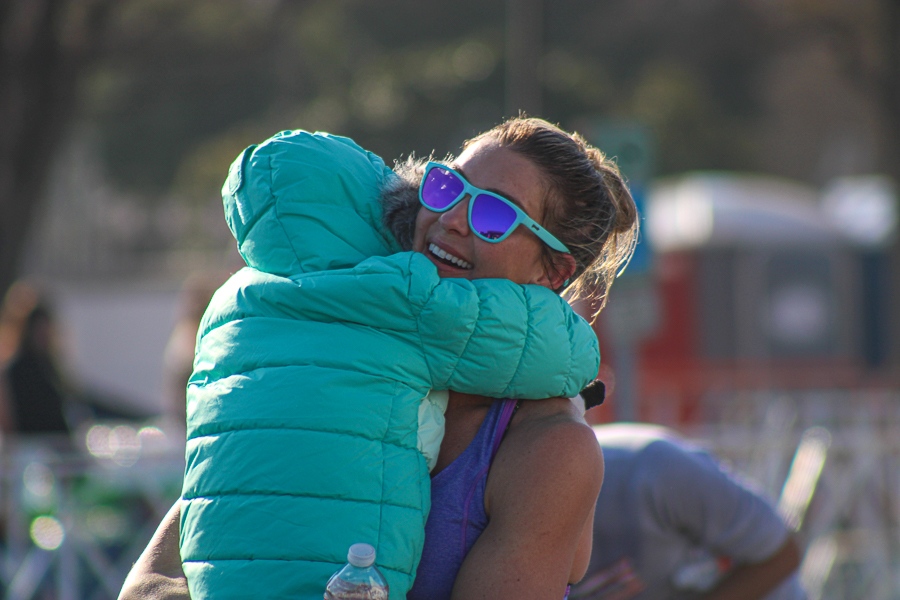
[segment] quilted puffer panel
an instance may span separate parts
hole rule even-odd
[[[416,530],[425,528],[421,511],[380,505],[321,498],[280,495],[268,496],[226,497],[213,502],[203,498],[182,502],[182,529],[193,533],[182,542],[183,563],[193,599],[196,590],[201,596],[219,598],[217,591],[232,596],[275,598],[283,597],[320,598],[330,575],[346,562],[347,547],[364,538],[374,545],[379,556],[379,568],[385,573],[392,590],[404,590],[411,586],[413,565],[403,563],[398,570],[390,556],[393,548],[397,548],[397,557],[415,556]],[[279,596],[276,591],[283,583],[276,580],[252,580],[234,579],[227,571],[244,569],[247,564],[278,561],[296,572],[287,578],[296,583],[287,589],[293,596]],[[189,569],[204,563],[211,564],[224,580],[193,581]],[[232,526],[223,531],[212,531],[204,525],[210,522],[228,522]],[[389,517],[392,526],[380,540],[377,525]],[[271,518],[259,520],[255,515],[266,515]]]

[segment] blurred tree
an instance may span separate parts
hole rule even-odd
[[[845,0],[836,2],[822,3],[795,2],[785,12],[783,18],[785,23],[783,44],[785,48],[824,43],[832,57],[841,77],[852,87],[878,107],[878,119],[884,126],[885,136],[880,141],[878,170],[889,173],[900,183],[900,0],[870,0],[866,2]]]
[[[548,55],[544,75],[547,85],[546,108],[555,113],[627,119],[641,122],[651,127],[659,147],[658,173],[664,175],[690,169],[746,169],[754,160],[753,129],[762,113],[756,81],[772,50],[766,43],[765,22],[745,2],[673,0],[611,0],[601,3],[584,0],[567,0],[564,12],[558,3],[548,10],[547,25]]]
[[[139,31],[120,25],[131,44],[99,64],[90,81],[93,92],[88,116],[102,128],[106,160],[112,177],[121,184],[153,192],[167,190],[173,182],[188,189],[217,191],[223,172],[222,161],[280,128],[328,129],[349,136],[389,160],[411,152],[442,155],[455,150],[464,139],[516,112],[507,106],[507,5],[466,0],[437,16],[431,6],[395,0],[291,1],[256,3],[238,0],[183,3],[160,0],[132,0],[129,22],[140,24]],[[769,51],[760,41],[764,24],[744,3],[714,2],[701,6],[678,0],[648,4],[614,0],[601,5],[583,0],[557,3],[532,3],[542,10],[544,47],[536,81],[542,88],[527,92],[545,107],[541,115],[571,128],[581,115],[610,115],[645,121],[653,127],[662,145],[662,173],[692,168],[745,168],[753,162],[753,128],[760,113],[754,83]]]
[[[66,133],[67,126],[75,108],[72,100],[77,90],[78,76],[99,51],[101,35],[112,1],[104,0],[4,0],[0,5],[0,155],[0,299],[16,278],[23,245],[43,193],[49,168],[55,153]]]
[[[162,0],[130,0],[131,12],[115,24],[121,38],[117,52],[104,57],[86,79],[85,117],[100,127],[104,156],[112,178],[122,186],[158,195],[174,184],[184,189],[217,193],[229,161],[244,147],[282,129],[303,127],[331,131],[352,137],[388,160],[413,151],[444,153],[481,128],[496,123],[502,116],[503,75],[498,68],[503,50],[503,7],[465,2],[437,20],[428,6],[390,0],[376,3],[369,0],[253,2],[246,0],[210,0],[187,3]]]
[[[74,118],[97,129],[109,178],[121,189],[136,192],[150,204],[177,201],[201,206],[214,204],[228,164],[241,149],[285,128],[321,129],[347,135],[388,160],[410,153],[443,155],[458,148],[460,142],[514,112],[507,105],[509,3],[460,0],[451,11],[402,0],[10,0],[0,3],[0,55],[0,223],[0,292],[19,262],[20,250],[56,145],[66,137],[65,124]],[[658,174],[694,169],[768,170],[810,181],[814,175],[811,156],[822,131],[822,121],[809,117],[788,132],[770,126],[773,65],[779,65],[781,81],[798,82],[780,93],[796,96],[801,83],[819,76],[807,63],[787,64],[782,56],[828,38],[846,65],[847,81],[880,97],[881,112],[872,122],[890,124],[895,158],[900,144],[897,24],[900,0],[772,3],[759,0],[609,0],[600,4],[589,0],[528,1],[543,14],[536,77],[530,78],[544,117],[572,128],[583,118],[615,117],[649,124],[658,142]],[[795,99],[794,110],[814,112]]]
[[[281,37],[272,16],[273,3],[201,0],[186,3],[167,0],[132,0],[120,3],[110,22],[108,51],[84,74],[81,118],[100,127],[102,153],[111,179],[125,189],[141,190],[151,199],[169,190],[182,161],[199,147],[209,148],[209,140],[265,115],[280,99],[278,50]]]

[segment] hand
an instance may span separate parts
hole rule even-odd
[[[800,561],[800,552],[795,539],[791,535],[779,550],[762,562],[738,566],[707,594],[703,596],[703,600],[754,600],[762,598],[779,585],[798,568]]]

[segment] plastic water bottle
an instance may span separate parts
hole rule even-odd
[[[374,564],[376,554],[374,549],[371,545],[364,543],[358,543],[351,546],[348,553],[348,563],[331,577],[327,583],[324,595],[324,600],[388,600],[389,594],[389,587],[385,578]]]

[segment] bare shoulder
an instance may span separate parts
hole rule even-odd
[[[500,449],[505,454],[520,456],[529,462],[547,459],[556,462],[572,461],[590,467],[602,462],[602,454],[593,430],[584,420],[583,415],[571,401],[562,397],[538,401],[522,401]]]
[[[602,454],[593,432],[568,399],[551,399],[529,402],[522,402],[509,427],[489,471],[485,493],[485,506],[489,519],[488,525],[467,556],[454,587],[454,598],[538,599],[564,596],[566,584],[580,580],[586,571],[590,555],[594,509],[603,478]]]
[[[602,452],[591,427],[587,425],[577,408],[568,399],[559,398],[546,400],[521,402],[494,461],[488,481],[487,509],[492,497],[509,494],[515,495],[527,489],[529,497],[542,496],[542,489],[549,496],[559,496],[561,491],[570,493],[569,499],[577,502],[579,498],[588,499],[591,505],[595,499],[603,479],[603,463]]]
[[[179,545],[180,502],[176,501],[161,522],[146,548],[133,566],[124,583],[118,600],[191,600],[186,578],[182,570]]]

